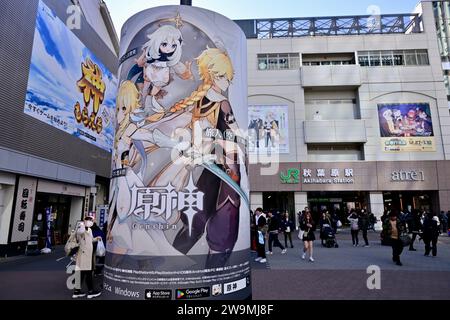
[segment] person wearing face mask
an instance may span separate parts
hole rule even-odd
[[[75,288],[72,298],[79,298],[87,295],[81,291],[82,286],[85,281],[88,288],[88,293],[87,298],[89,299],[97,297],[101,295],[101,291],[95,291],[93,284],[94,255],[94,248],[93,243],[101,240],[101,237],[93,237],[91,228],[94,224],[92,216],[86,216],[83,222],[79,223],[76,231],[76,235],[79,246],[76,258],[76,266],[75,271],[80,273],[79,288]]]

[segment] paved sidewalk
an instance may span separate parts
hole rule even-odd
[[[438,258],[423,257],[424,247],[423,242],[415,244],[418,251],[412,252],[405,250],[402,255],[403,267],[396,266],[391,260],[391,247],[381,246],[378,233],[369,233],[371,248],[352,247],[349,231],[344,231],[338,235],[339,248],[322,248],[319,240],[315,242],[314,264],[300,258],[302,243],[295,237],[293,250],[289,248],[286,254],[282,256],[280,248],[274,248],[274,255],[269,255],[267,264],[252,263],[253,295],[254,300],[305,300],[312,299],[325,300],[342,299],[346,300],[363,299],[450,299],[450,237],[439,237],[438,250]],[[66,283],[68,276],[65,272],[65,267],[69,261],[64,255],[62,246],[50,254],[30,257],[23,256],[0,259],[0,299],[71,299],[71,291],[67,289]],[[366,270],[369,265],[378,265],[381,270],[381,290],[369,290],[366,285],[369,275]],[[96,278],[97,285],[101,285],[101,278]]]
[[[302,243],[296,238],[294,242],[294,249],[288,249],[286,254],[282,255],[280,248],[274,248],[273,255],[268,255],[268,262],[265,266],[261,264],[253,262],[253,299],[286,299],[290,300],[317,299],[450,299],[450,238],[446,236],[440,236],[438,244],[438,257],[424,257],[424,244],[416,240],[415,246],[419,251],[409,251],[406,247],[401,256],[403,266],[396,266],[391,259],[391,246],[381,246],[379,239],[379,233],[369,232],[370,247],[361,247],[364,242],[360,236],[360,247],[352,246],[351,237],[348,230],[343,230],[337,237],[339,248],[325,248],[321,246],[319,238],[315,242],[314,263],[301,259]],[[369,290],[366,283],[369,276],[367,269],[371,264],[379,267],[381,271],[381,290]]]

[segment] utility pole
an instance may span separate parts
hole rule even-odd
[[[180,5],[183,5],[192,6],[192,0],[180,0]]]

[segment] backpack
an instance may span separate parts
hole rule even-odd
[[[79,244],[76,235],[76,231],[72,231],[66,243],[64,249],[67,257],[68,256],[72,256],[76,254],[79,248]]]

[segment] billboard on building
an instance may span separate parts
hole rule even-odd
[[[378,111],[380,128],[380,132],[383,151],[388,152],[413,152],[436,151],[436,148],[430,107],[428,103],[397,103],[393,104],[378,104]]]
[[[288,109],[288,105],[253,105],[248,107],[248,136],[249,142],[248,146],[250,154],[272,154],[281,153],[279,154],[289,153]]]
[[[107,252],[105,267],[105,289],[110,298],[133,299],[242,299],[250,296],[249,186],[246,162],[247,92],[246,37],[234,22],[213,12],[188,6],[165,6],[142,11],[127,21],[122,32],[119,74],[121,82],[117,97],[117,124],[108,221]]]
[[[40,0],[38,8],[28,84],[24,109],[24,113],[92,144],[107,151],[112,152],[114,136],[114,117],[115,97],[117,89],[117,78],[84,45],[55,14],[55,13]]]

